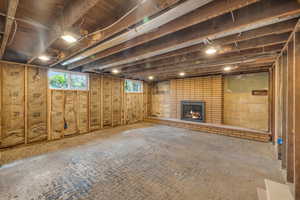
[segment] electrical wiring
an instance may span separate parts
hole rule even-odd
[[[50,28],[45,25],[41,24],[40,23],[27,20],[19,18],[11,17],[12,16],[7,16],[7,14],[0,12],[0,16],[3,16],[8,18],[12,20],[14,20],[25,23],[29,24],[29,25],[45,29],[50,30]]]
[[[121,21],[125,18],[132,13],[143,4],[146,0],[142,0],[144,1],[141,1],[134,7],[130,10],[124,15],[116,21],[110,25],[105,27],[106,28],[103,28],[99,30],[93,32],[85,35],[78,40],[77,43],[81,42],[82,40],[87,38],[93,35],[97,34],[106,30],[112,27]],[[66,49],[69,49],[75,46],[76,44],[70,46]],[[95,41],[97,41],[96,39]]]

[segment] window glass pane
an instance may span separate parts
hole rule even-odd
[[[49,87],[49,88],[54,89],[74,90],[88,90],[89,85],[89,81],[88,74],[79,73],[75,73],[66,71],[62,71],[50,70],[48,71]]]
[[[49,71],[48,78],[49,76],[49,80],[50,88],[55,89],[67,89],[69,88],[68,81],[68,74],[69,73],[65,72]]]
[[[141,81],[129,80],[125,80],[125,92],[135,92],[139,93],[142,92],[142,83]]]
[[[71,74],[71,81],[70,86],[71,84],[71,89],[78,90],[87,90],[88,88],[88,79],[87,75],[75,74]]]

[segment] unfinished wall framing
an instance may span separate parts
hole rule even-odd
[[[286,170],[286,179],[291,185],[294,191],[295,199],[300,199],[300,145],[300,113],[300,77],[300,38],[299,27],[296,27],[273,67],[274,68],[275,86],[275,90],[273,106],[275,108],[274,115],[275,127],[273,140],[275,144],[278,155],[278,159],[281,160],[281,167]]]
[[[86,133],[106,128],[134,123],[142,120],[147,116],[149,104],[148,85],[144,84],[145,91],[142,93],[124,93],[124,79],[115,77],[90,74],[89,91],[73,90],[66,90],[48,89],[48,82],[47,69],[35,66],[5,62],[0,62],[0,122],[0,148],[12,147],[21,144],[27,144],[40,141],[60,139],[69,136]]]

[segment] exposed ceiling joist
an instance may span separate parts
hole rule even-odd
[[[195,59],[191,59],[185,62],[178,63],[175,65],[167,64],[157,67],[152,68],[147,70],[147,69],[142,70],[135,72],[131,72],[127,74],[133,74],[139,76],[143,76],[159,74],[161,75],[175,71],[183,71],[181,70],[187,71],[192,69],[196,69],[204,67],[209,67],[209,65],[217,63],[219,65],[223,64],[224,65],[233,64],[230,59],[234,59],[234,62],[239,62],[243,63],[243,59],[245,60],[250,57],[252,60],[252,58],[256,58],[256,56],[259,58],[263,58],[271,56],[271,57],[275,57],[278,52],[282,47],[284,43],[281,44],[264,47],[255,48],[242,50],[239,52],[231,52],[217,56],[218,57],[208,59],[200,56],[199,57]],[[234,63],[237,64],[238,66],[238,63]],[[238,59],[238,61],[235,60]]]
[[[211,21],[205,22],[179,32],[178,34],[161,38],[150,43],[145,46],[142,45],[134,48],[127,52],[123,56],[117,55],[98,61],[84,67],[84,71],[95,69],[103,69],[120,65],[162,54],[179,49],[200,43],[207,38],[214,39],[221,38],[230,35],[254,29],[287,20],[299,16],[300,10],[300,5],[294,1],[271,1],[267,0],[249,6],[236,11],[237,18],[233,24],[231,17],[227,18],[218,18]]]
[[[236,41],[230,44],[227,44],[220,47],[221,50],[218,52],[218,56],[226,53],[255,48],[273,45],[285,43],[287,40],[291,32],[287,32],[289,33],[278,34],[267,36],[265,36],[258,38],[237,42]],[[141,64],[135,66],[127,67],[126,73],[134,72],[138,70],[142,70],[146,68],[155,67],[163,65],[173,65],[177,64],[181,62],[185,62],[189,60],[194,60],[200,58],[198,57],[206,58],[210,58],[203,54],[204,47],[198,49],[198,51],[181,55],[171,57]]]
[[[200,55],[196,53],[192,53],[187,57],[185,61],[173,60],[169,60],[163,61],[162,60],[160,64],[152,65],[146,65],[142,67],[137,67],[133,69],[126,70],[122,70],[122,74],[128,75],[132,73],[146,72],[150,70],[160,70],[161,68],[165,68],[170,66],[174,66],[186,64],[193,64],[199,61],[205,60],[209,60],[210,61],[214,59],[218,59],[219,57],[218,56],[213,58],[208,58],[201,54]],[[233,53],[249,50],[251,51],[254,49],[259,49],[259,53],[261,51],[269,52],[270,51],[276,51],[282,47],[284,46],[285,41],[283,41],[279,43],[271,43],[267,45],[261,45],[253,47],[254,46],[250,46],[240,49],[238,48],[233,44],[224,48],[225,51],[219,54],[219,56],[226,55],[234,55]],[[173,67],[168,68],[173,70]]]
[[[166,35],[183,29],[202,22],[224,14],[236,9],[246,6],[253,3],[257,2],[259,0],[232,0],[228,1],[220,0],[216,0],[208,4],[209,0],[202,3],[198,0],[194,2],[190,1],[185,2],[181,7],[183,8],[174,8],[174,15],[180,11],[180,12],[184,13],[185,9],[189,13],[160,27],[156,30],[140,36],[133,39],[128,42],[124,41],[126,43],[118,44],[114,45],[114,47],[110,48],[102,44],[103,48],[95,48],[90,51],[96,53],[94,56],[86,58],[73,64],[68,67],[68,69],[73,69],[77,67],[94,61],[133,47],[137,46],[161,37]],[[195,4],[194,6],[190,6],[184,7],[184,4]],[[192,9],[193,8],[197,10],[191,12],[186,8]],[[163,16],[158,16],[157,19],[159,22]],[[83,54],[91,55],[91,53],[85,53]],[[197,5],[200,8],[196,9]],[[198,2],[196,5],[195,2]],[[204,6],[202,5],[207,4]],[[171,12],[172,10],[168,11]]]
[[[72,0],[74,1],[70,1],[68,5],[64,8],[61,16],[56,19],[51,27],[49,32],[46,37],[43,41],[39,41],[42,43],[39,45],[37,45],[33,52],[33,55],[31,59],[29,59],[28,63],[32,63],[35,59],[43,53],[62,35],[64,31],[69,29],[70,28],[80,19],[92,8],[101,0]]]
[[[206,4],[213,0],[190,0],[184,2],[154,18],[153,19],[134,28],[113,38],[94,47],[61,64],[64,65],[69,64],[82,59],[86,60],[90,60],[90,56],[100,51],[102,51],[120,44],[125,42],[127,44],[132,43],[130,40],[143,35],[147,33],[151,32],[160,27],[170,22],[171,21],[181,17],[182,16],[191,12],[199,7],[201,7]]]
[[[222,46],[237,42],[248,40],[260,37],[271,35],[284,33],[293,31],[297,23],[298,19],[293,19],[291,20],[290,20],[267,26],[256,29],[233,35],[218,39],[213,41],[213,44]],[[193,46],[192,46],[181,49],[164,54],[156,56],[150,58],[135,62],[127,64],[126,64],[119,67],[125,68],[134,66],[146,63],[164,59],[172,57],[176,57],[184,55],[189,53],[201,51],[207,46],[203,44],[198,44]]]
[[[222,66],[211,67],[207,68],[203,68],[200,70],[192,72],[189,73],[186,77],[190,77],[189,78],[202,76],[215,75],[221,74],[226,75],[227,75],[246,73],[247,73],[268,72],[269,70],[272,66],[272,62],[262,62],[257,64],[247,63],[239,66],[239,68],[232,70],[234,71],[228,72],[224,72],[224,67]],[[160,82],[158,81],[163,81],[172,79],[185,78],[185,77],[183,77],[179,76],[178,72],[176,73],[169,74],[167,75],[163,75],[155,78],[155,81]],[[147,77],[143,77],[142,81],[143,80],[148,81]],[[132,77],[134,79],[138,79],[140,78]]]
[[[178,0],[171,0],[166,3],[161,3],[161,0],[153,0],[151,1],[143,1],[134,9],[120,20],[110,26],[109,27],[96,32],[96,34],[92,34],[91,36],[85,38],[80,42],[82,43],[86,43],[88,44],[84,46],[78,50],[68,52],[64,52],[65,56],[65,57],[54,63],[50,66],[54,66],[60,63],[64,62],[69,59],[72,60],[71,58],[76,55],[77,55],[86,50],[97,44],[114,35],[124,30],[125,30],[143,20],[165,9],[174,5],[180,1]]]
[[[10,36],[12,27],[13,27],[14,19],[17,9],[19,2],[19,0],[10,0],[8,3],[8,8],[5,25],[4,34],[2,40],[0,51],[0,58],[1,60],[3,56],[6,49],[7,44]]]

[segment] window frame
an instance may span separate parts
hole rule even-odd
[[[131,79],[125,79],[124,82],[124,92],[128,94],[129,93],[135,93],[135,94],[139,93],[143,93],[144,91],[143,81]],[[140,82],[141,84],[141,91],[128,91],[130,92],[126,91],[126,89],[125,85],[127,80],[135,82]]]
[[[88,73],[75,72],[71,71],[64,70],[58,69],[48,69],[47,75],[48,83],[48,89],[55,90],[60,90],[77,91],[88,91],[90,90],[90,86],[89,79],[90,78]],[[52,88],[50,82],[50,73],[53,72],[67,73],[67,78],[68,88]],[[71,88],[71,75],[73,74],[82,75],[86,77],[87,82],[87,86],[86,89],[75,89]]]

